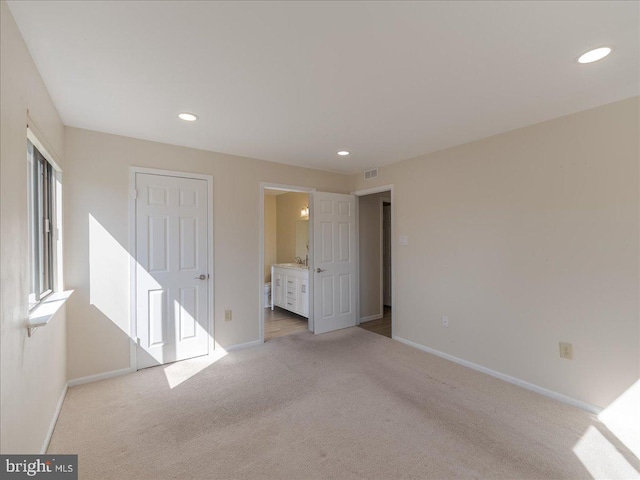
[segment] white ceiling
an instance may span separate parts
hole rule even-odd
[[[12,1],[9,5],[65,125],[214,151],[334,171],[352,172],[387,164],[640,94],[639,59],[639,3],[606,1],[528,2],[262,2]],[[579,65],[575,58],[586,50],[602,45],[614,45],[614,54],[599,63]],[[191,124],[176,119],[180,111],[196,112],[201,120]],[[351,157],[337,157],[337,150],[351,150]]]

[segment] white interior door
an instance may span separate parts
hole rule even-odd
[[[314,276],[313,289],[314,333],[319,334],[356,325],[356,232],[355,196],[320,192],[313,192],[313,270],[309,273]]]
[[[206,180],[140,173],[136,173],[136,240],[135,244],[136,266],[136,321],[138,341],[137,354],[137,365],[138,369],[207,354],[209,345],[208,318],[208,277],[208,190]]]

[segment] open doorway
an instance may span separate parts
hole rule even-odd
[[[271,308],[279,307],[307,318],[308,330],[318,334],[355,326],[358,322],[357,200],[355,195],[317,191],[312,188],[260,183],[259,236],[259,342],[265,342],[265,292],[271,295]],[[297,242],[299,246],[305,243],[305,255],[295,253],[294,259],[276,257],[276,264],[265,263],[265,205],[265,189],[288,192],[299,192],[309,194],[307,206],[297,206],[301,220],[308,215],[307,242]],[[271,270],[269,290],[265,282],[266,264]],[[276,225],[278,215],[276,211]]]
[[[358,197],[359,221],[359,277],[360,327],[375,333],[392,338],[392,308],[393,304],[392,277],[392,195],[390,188],[370,193],[362,192]]]
[[[261,189],[263,203],[262,250],[262,269],[264,284],[261,302],[261,336],[265,342],[278,337],[313,329],[309,322],[310,289],[309,278],[309,210],[309,192],[299,188],[265,184]]]

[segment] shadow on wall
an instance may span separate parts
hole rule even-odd
[[[93,215],[89,214],[89,303],[98,310],[110,324],[126,335],[129,346],[135,345],[137,341],[131,333],[131,316],[130,309],[131,295],[129,274],[133,258],[129,253],[102,225]],[[188,368],[177,363],[164,367],[169,388],[173,388],[226,355],[226,350],[215,342],[214,354],[201,361],[190,364]],[[149,272],[136,262],[137,281],[145,284],[145,288],[158,290],[162,288]],[[173,309],[182,319],[197,324],[194,313],[175,300]],[[138,345],[137,355],[149,355],[158,363],[164,363],[163,352],[148,353]],[[204,334],[209,335],[206,325],[203,329]],[[122,278],[123,272],[127,272],[126,278]]]

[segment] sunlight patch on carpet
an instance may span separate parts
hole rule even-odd
[[[604,410],[598,415],[598,419],[628,448],[633,452],[636,457],[640,458],[640,380],[638,380]]]
[[[226,350],[217,345],[215,351],[212,355],[176,362],[164,367],[164,373],[171,390],[204,370],[226,356],[228,354]]]
[[[635,479],[640,478],[640,474],[633,467],[615,447],[593,426],[589,426],[584,434],[573,448],[573,452],[579,459],[594,479],[602,478],[613,479]]]

